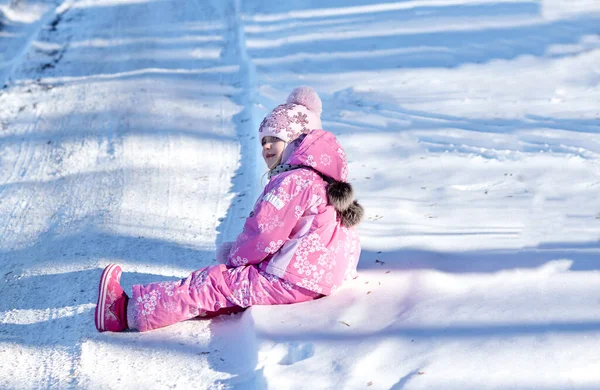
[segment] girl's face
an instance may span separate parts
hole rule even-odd
[[[262,138],[262,155],[265,162],[269,169],[273,169],[275,167],[280,164],[282,155],[285,148],[285,142],[277,137],[271,136],[266,136]]]

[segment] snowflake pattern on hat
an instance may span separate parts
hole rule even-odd
[[[274,136],[281,139],[286,142],[291,142],[297,138],[302,134],[306,134],[312,130],[321,128],[321,122],[319,117],[307,108],[299,104],[287,103],[278,106],[268,115],[264,118],[259,128],[260,140],[266,136]]]
[[[305,126],[309,124],[306,114],[299,112],[291,119],[295,119],[295,123],[302,125],[305,130]]]
[[[260,126],[259,132],[267,131],[267,129],[271,129],[275,134],[279,134],[282,132],[288,131],[289,127],[293,123],[292,119],[288,116],[287,112],[293,110],[295,105],[291,104],[284,104],[279,106],[278,106],[267,116],[263,120]]]

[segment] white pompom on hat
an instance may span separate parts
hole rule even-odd
[[[291,142],[297,138],[302,134],[306,134],[312,130],[322,128],[320,116],[322,111],[322,102],[320,98],[313,88],[305,86],[301,86],[294,89],[287,98],[286,103],[278,106],[269,114],[263,120],[259,128],[259,142],[266,136],[273,136],[281,139],[287,143]]]

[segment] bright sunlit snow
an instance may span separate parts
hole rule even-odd
[[[0,388],[369,389],[599,389],[600,379],[600,3],[596,0],[334,0],[330,1],[0,0]],[[359,229],[363,247],[358,276],[329,298],[290,306],[254,307],[241,314],[186,322],[148,333],[97,333],[93,316],[101,268],[113,261],[123,266],[123,286],[182,277],[215,261],[215,246],[236,237],[266,179],[256,134],[262,118],[298,85],[311,85],[323,98],[323,127],[337,134],[350,160],[349,177],[367,214]]]

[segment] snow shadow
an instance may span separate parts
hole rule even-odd
[[[396,133],[406,131],[432,131],[451,128],[482,133],[513,133],[518,131],[538,129],[552,129],[586,133],[600,133],[600,123],[593,119],[569,118],[558,118],[536,115],[525,115],[522,119],[512,118],[482,118],[466,117],[406,108],[399,104],[394,104],[392,98],[356,92],[352,87],[338,91],[328,98],[328,110],[324,114],[324,120],[327,126],[333,131],[343,133],[353,130],[361,134],[382,133]],[[368,120],[347,119],[339,114],[342,109],[367,115],[372,115],[385,120],[386,124],[378,124]],[[419,140],[425,142],[434,140],[420,135]],[[559,145],[549,144],[545,147],[556,149]],[[436,152],[441,151],[434,148],[430,152]]]
[[[87,340],[95,340],[104,343],[114,342],[120,345],[125,341],[123,337],[109,337],[96,331],[93,318],[99,280],[103,266],[110,262],[120,263],[123,267],[121,284],[126,292],[130,293],[132,284],[144,284],[164,280],[175,280],[184,275],[169,276],[143,272],[132,272],[130,268],[142,268],[146,265],[168,269],[195,269],[211,264],[215,252],[186,247],[166,240],[140,236],[134,237],[108,232],[89,224],[93,221],[98,222],[102,219],[100,215],[87,221],[80,221],[80,226],[69,226],[72,232],[58,232],[52,229],[40,236],[34,245],[20,249],[0,252],[0,277],[2,281],[0,307],[3,317],[3,323],[0,327],[0,342],[17,343],[26,347],[63,348],[76,361],[81,354],[81,344]],[[193,353],[198,354],[197,346],[191,346]],[[147,347],[159,349],[151,342]]]
[[[464,325],[431,326],[421,325],[416,327],[406,326],[391,326],[382,330],[370,331],[364,331],[356,330],[344,333],[336,331],[321,331],[312,329],[308,332],[257,332],[259,337],[276,342],[288,342],[293,341],[302,342],[317,341],[340,342],[355,342],[393,338],[402,338],[411,340],[452,339],[487,338],[535,335],[547,333],[591,333],[600,331],[600,322],[594,321],[567,321],[563,322],[549,322],[531,323]]]
[[[242,229],[244,220],[252,209],[256,198],[262,190],[260,174],[262,170],[266,171],[261,155],[261,147],[257,138],[257,130],[262,117],[256,108],[256,101],[257,97],[253,64],[249,60],[247,56],[240,17],[239,1],[229,3],[225,18],[230,37],[223,51],[223,57],[227,62],[237,63],[238,69],[232,76],[231,82],[240,89],[238,93],[227,96],[230,101],[242,109],[232,118],[240,148],[239,153],[238,167],[231,179],[231,187],[228,192],[236,195],[217,228],[217,246],[226,241],[234,241]]]
[[[57,344],[68,347],[74,347],[78,340],[92,338],[98,335],[94,323],[94,313],[98,284],[102,269],[97,268],[56,274],[37,275],[21,277],[10,272],[4,274],[3,281],[8,289],[4,290],[0,308],[5,314],[4,322],[0,328],[0,341],[20,343],[25,346],[40,346]],[[122,284],[127,291],[134,284],[170,279],[165,276],[147,273],[134,273],[123,271]],[[27,318],[33,318],[33,322],[29,323]]]
[[[39,23],[34,23],[30,24],[16,20],[12,20],[4,14],[3,10],[0,9],[0,88],[3,86],[21,50],[33,33],[35,33],[35,29]],[[8,4],[2,4],[11,12],[18,11],[22,7],[26,9],[27,5],[23,6],[18,2],[12,1]]]
[[[119,136],[138,136],[152,138],[157,138],[169,136],[180,136],[201,141],[215,141],[219,142],[236,141],[233,137],[223,134],[218,134],[212,131],[220,126],[220,118],[214,118],[203,120],[205,127],[194,129],[184,123],[180,126],[169,123],[160,123],[158,115],[149,115],[142,121],[128,122],[113,128],[102,127],[98,120],[102,115],[97,113],[70,114],[68,122],[90,124],[87,128],[71,127],[66,127],[62,117],[49,115],[44,118],[44,122],[48,124],[43,131],[34,130],[24,134],[0,134],[0,148],[18,145],[25,142],[35,146],[47,148],[50,153],[59,153],[63,143],[73,142],[84,138],[90,141],[96,140],[100,143],[106,140],[110,141]],[[11,121],[11,126],[26,125],[31,122],[26,118]],[[136,113],[115,113],[117,117],[125,118],[129,115],[136,115]],[[34,109],[30,105],[24,105],[25,109]],[[193,120],[182,115],[182,123],[187,119]],[[215,98],[223,96],[215,93]]]
[[[566,242],[564,243],[542,243],[535,247],[526,247],[518,249],[478,250],[455,252],[446,252],[407,248],[405,249],[376,251],[363,249],[358,268],[362,270],[408,270],[431,269],[451,273],[491,273],[505,270],[538,268],[549,262],[557,260],[566,260],[572,263],[568,270],[575,271],[583,271],[600,270],[600,242],[588,242],[584,243]]]
[[[177,269],[198,269],[211,263],[215,252],[190,248],[161,239],[142,237],[131,237],[88,228],[79,230],[72,234],[58,235],[51,231],[41,235],[35,245],[17,250],[0,252],[1,277],[4,279],[3,298],[0,302],[0,311],[8,311],[14,309],[58,309],[68,306],[92,303],[96,302],[98,282],[103,266],[111,262],[120,263],[123,267],[122,285],[128,292],[133,284],[143,284],[170,278],[159,275],[131,272],[126,265],[140,267],[147,265],[170,267]],[[59,273],[44,273],[46,269],[74,269],[82,270]]]
[[[597,34],[600,15],[589,15],[567,20],[547,20],[542,18],[542,4],[529,1],[507,3],[459,4],[443,6],[410,6],[397,2],[371,5],[370,0],[361,3],[355,2],[355,7],[296,9],[294,3],[287,3],[273,14],[252,15],[252,5],[244,6],[248,52],[255,62],[258,71],[280,73],[282,69],[295,73],[331,73],[402,68],[456,67],[466,64],[487,62],[496,59],[512,59],[524,55],[555,58],[575,55],[576,53],[548,54],[548,49],[553,45],[576,44],[584,36]]]
[[[257,369],[259,347],[256,335],[253,317],[253,310],[250,308],[245,311],[231,316],[226,315],[213,318],[210,323],[211,337],[209,349],[214,350],[219,353],[212,356],[208,355],[208,360],[213,370],[226,373],[231,376],[229,379],[215,381],[215,385],[221,386],[228,389],[264,389],[268,388],[263,369]]]
[[[178,23],[157,19],[161,13],[171,14],[176,11],[169,2],[156,1],[124,4],[96,5],[89,3],[82,7],[65,7],[56,17],[41,28],[36,38],[38,44],[30,49],[19,72],[11,76],[11,83],[27,80],[27,74],[32,74],[39,78],[56,77],[67,77],[84,79],[100,75],[107,77],[117,74],[127,77],[128,72],[166,73],[170,70],[179,74],[193,74],[196,83],[203,78],[214,81],[214,75],[209,73],[209,69],[219,72],[227,72],[221,53],[225,41],[226,27],[211,4],[204,4],[200,13],[186,13],[186,7],[181,7]],[[147,20],[147,25],[143,27],[137,26],[130,20]],[[73,33],[90,30],[91,34]],[[111,24],[102,24],[109,20]],[[159,74],[155,77],[164,77]]]

